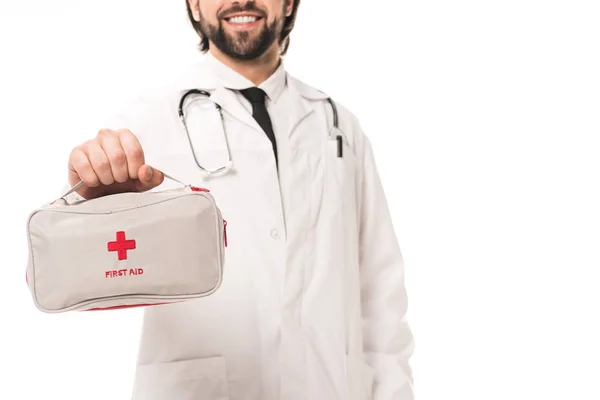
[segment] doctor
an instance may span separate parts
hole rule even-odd
[[[195,301],[146,308],[132,399],[145,400],[413,400],[412,373],[408,362],[413,350],[413,338],[405,317],[407,309],[403,262],[370,143],[353,114],[336,102],[340,130],[330,137],[334,111],[325,94],[287,74],[283,63],[300,0],[188,0],[188,11],[192,25],[200,36],[204,59],[161,90],[141,98],[92,139],[74,148],[69,156],[68,181],[71,186],[82,180],[86,185],[71,196],[89,199],[118,192],[151,190],[165,183],[163,171],[187,183],[209,188],[228,223],[228,244],[223,284],[215,294]],[[211,99],[194,94],[184,106],[189,138],[177,114],[181,96],[192,88],[207,91]],[[232,169],[215,176],[208,176],[198,167],[217,168],[226,165],[231,152]],[[223,128],[215,109],[206,105],[217,103],[223,111]]]

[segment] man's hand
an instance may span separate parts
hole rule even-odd
[[[73,149],[70,155],[68,169],[68,181],[72,187],[81,180],[85,185],[76,192],[86,199],[90,199],[112,194],[127,192],[140,192],[152,189],[163,182],[165,176],[158,170],[145,164],[144,152],[136,136],[128,130],[101,130],[93,140],[89,140]]]

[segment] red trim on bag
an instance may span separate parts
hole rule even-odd
[[[210,192],[210,190],[205,188],[201,188],[193,186],[191,186],[191,190],[195,192]]]
[[[104,308],[96,308],[85,310],[83,311],[103,311],[114,310],[125,309],[143,307],[155,306],[160,305],[169,304],[171,303],[157,303],[155,304],[148,304],[130,305],[126,305],[116,306]]]
[[[225,247],[227,247],[227,222],[226,220],[222,220],[224,221],[224,237]]]

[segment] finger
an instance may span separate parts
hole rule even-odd
[[[92,167],[98,178],[103,185],[110,185],[114,183],[114,179],[110,165],[108,157],[100,145],[97,141],[92,141],[83,148],[89,160]]]
[[[123,148],[127,158],[128,174],[131,179],[137,179],[139,170],[145,163],[144,153],[140,143],[136,136],[128,130],[119,131],[119,138],[122,148]]]
[[[149,167],[153,170],[152,176],[150,182],[150,187],[153,188],[158,186],[162,184],[164,180],[164,174],[159,170],[155,168],[151,167]]]
[[[88,187],[95,187],[99,185],[100,181],[93,168],[85,152],[81,148],[77,148],[73,150],[70,159],[69,170],[75,173],[84,184]]]
[[[152,189],[160,185],[164,180],[164,174],[159,170],[148,165],[143,165],[138,172],[139,180],[137,181],[136,188],[137,191],[144,191]]]
[[[128,162],[126,154],[117,135],[115,134],[108,135],[104,135],[99,138],[101,146],[108,158],[113,178],[116,182],[121,183],[125,182],[129,179]]]

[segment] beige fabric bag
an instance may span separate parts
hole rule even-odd
[[[82,186],[80,182],[59,199],[30,213],[27,224],[29,255],[27,270],[27,282],[36,307],[43,312],[54,313],[76,310],[109,309],[155,305],[182,301],[210,295],[218,289],[222,280],[226,241],[226,222],[208,190],[186,185],[182,188],[140,193],[125,193],[69,203],[65,197]]]

